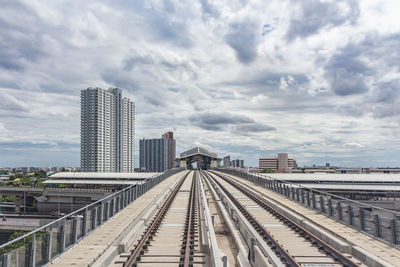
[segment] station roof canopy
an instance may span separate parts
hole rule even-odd
[[[400,174],[386,174],[382,173],[360,174],[348,174],[326,173],[268,173],[262,174],[262,176],[285,181],[293,183],[298,183],[303,184],[303,183],[336,184],[396,184],[400,185]]]
[[[131,173],[115,172],[114,173],[108,172],[60,172],[52,175],[48,178],[65,179],[116,179],[114,180],[123,179],[129,179],[140,180],[150,178],[154,176],[160,174],[156,172],[135,172]]]
[[[218,159],[218,158],[217,154],[210,152],[207,150],[203,148],[199,147],[195,147],[195,148],[190,149],[181,153],[179,157],[179,159],[183,159],[191,156],[198,155],[203,155],[212,158]]]
[[[153,172],[131,173],[113,173],[91,172],[59,172],[61,173],[56,173],[50,176],[48,180],[47,180],[42,183],[49,184],[65,184],[88,185],[127,185],[140,183],[145,180],[156,176],[161,173]]]

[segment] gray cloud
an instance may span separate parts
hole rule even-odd
[[[209,2],[209,0],[199,0],[202,8],[203,14],[216,18],[220,17],[218,16],[220,15],[218,10],[214,7],[212,3]]]
[[[257,48],[261,32],[259,32],[259,28],[256,22],[249,20],[244,21],[230,24],[229,33],[224,37],[229,46],[235,50],[238,60],[243,63],[247,64],[255,60],[257,56]]]
[[[206,130],[219,131],[224,130],[229,125],[234,124],[253,123],[254,120],[246,116],[238,114],[233,114],[227,113],[223,114],[211,113],[202,113],[194,115],[190,118],[194,125]]]
[[[245,124],[236,126],[235,128],[235,132],[240,133],[257,133],[262,132],[275,131],[276,129],[277,128],[267,125],[265,125],[257,123],[248,123],[250,124]]]
[[[289,29],[286,34],[287,40],[291,41],[299,37],[304,38],[317,33],[324,27],[331,27],[338,26],[347,22],[354,23],[360,14],[359,2],[355,0],[344,0],[328,2],[322,2],[318,0],[298,1],[296,0],[291,3],[297,3],[298,9],[298,13],[290,21]],[[338,2],[347,6],[347,12],[338,5]]]
[[[339,53],[334,54],[324,68],[326,73],[326,77],[327,77],[331,84],[331,88],[335,94],[342,96],[350,95],[355,94],[360,94],[364,93],[368,91],[368,87],[365,82],[365,76],[369,74],[370,71],[368,67],[359,59],[362,51],[359,46],[349,44],[338,52]]]

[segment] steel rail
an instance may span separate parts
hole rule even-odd
[[[160,225],[177,193],[188,176],[190,172],[185,174],[185,175],[177,185],[164,203],[154,219],[151,222],[151,223],[134,249],[128,259],[123,265],[123,267],[127,267],[136,266],[138,261],[140,261],[141,255],[143,255],[144,251],[148,246],[154,235],[157,231]]]
[[[295,266],[300,267],[301,265],[288,253],[286,249],[282,247],[280,243],[261,225],[253,215],[249,213],[243,205],[234,197],[232,195],[221,183],[214,178],[215,177],[210,176],[236,206],[239,210],[245,217],[257,232],[274,252],[278,256],[282,263],[288,266]]]
[[[280,212],[268,205],[260,199],[253,195],[244,188],[244,186],[238,184],[228,177],[214,172],[211,172],[215,175],[219,177],[228,183],[236,188],[247,196],[259,205],[264,209],[269,212],[280,220],[284,223],[288,225],[297,232],[305,239],[310,241],[314,245],[318,246],[319,250],[324,251],[327,255],[331,257],[336,261],[338,261],[345,266],[359,266],[359,265],[344,255],[339,251],[324,241],[290,219],[286,216]],[[218,181],[215,182],[219,183]]]
[[[187,267],[193,265],[194,235],[195,211],[196,200],[197,186],[197,172],[195,172],[193,178],[191,187],[191,191],[189,200],[187,214],[185,224],[186,222],[184,236],[182,244],[181,254],[181,258],[180,267]]]

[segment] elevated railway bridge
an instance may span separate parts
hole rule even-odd
[[[353,205],[352,201],[313,191],[265,177],[219,169],[209,170],[189,170],[182,168],[164,173],[140,185],[133,185],[70,214],[0,247],[2,254],[0,258],[1,266],[140,266],[329,266],[400,266],[400,227],[398,214],[394,212],[390,219],[370,212],[368,206]],[[195,157],[191,153],[181,157],[191,162]],[[209,168],[211,163],[204,160],[204,164]]]

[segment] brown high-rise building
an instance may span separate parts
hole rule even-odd
[[[140,139],[140,171],[155,171],[160,172],[165,171],[174,167],[175,156],[176,150],[176,143],[174,138],[173,140],[173,132],[168,132],[163,134],[161,139]]]

